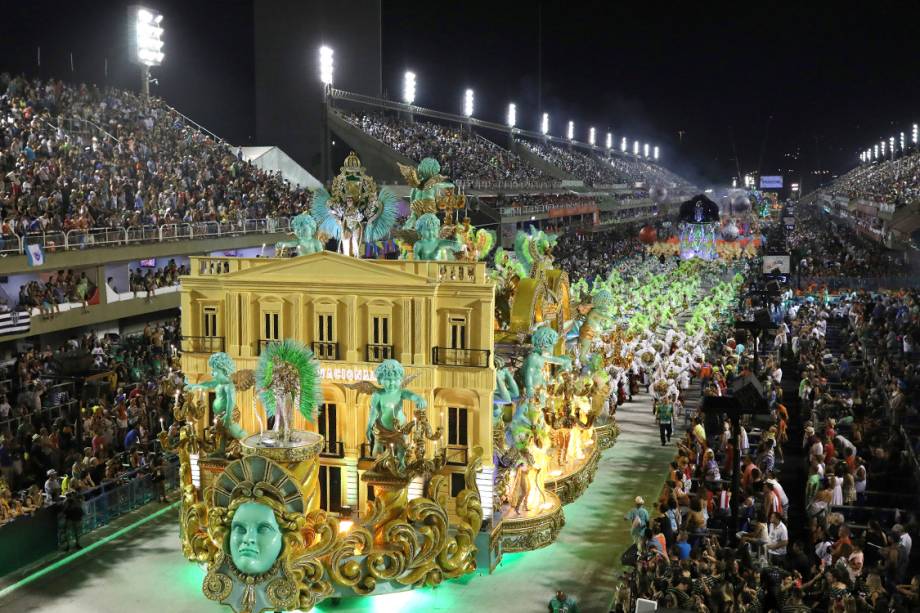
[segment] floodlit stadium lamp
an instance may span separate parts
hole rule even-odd
[[[515,127],[516,123],[516,106],[514,103],[510,103],[508,107],[507,118],[507,125],[511,128]]]
[[[406,104],[411,106],[414,103],[416,94],[416,76],[414,72],[406,71],[404,76],[403,99]]]
[[[320,47],[319,52],[320,80],[324,85],[331,85],[333,81],[334,59],[334,54],[333,49],[324,45]]]
[[[569,120],[568,124],[567,133],[567,137],[570,141],[574,140],[574,122]]]
[[[918,143],[918,138],[920,138],[920,132],[918,132],[918,124],[914,123],[912,127],[912,143],[916,146]]]
[[[904,132],[900,132],[900,150],[903,152],[905,149],[905,142],[906,144],[905,138],[905,134]]]
[[[883,139],[881,142],[881,155],[884,157],[886,154],[886,143]]]
[[[734,177],[732,179],[732,188],[737,188],[737,179],[738,178]]]
[[[895,137],[893,136],[889,138],[889,151],[891,155],[895,155]]]
[[[639,141],[635,139],[633,147],[633,153],[636,157],[637,156],[639,155],[640,145]]]
[[[626,137],[622,137],[621,142],[621,146],[620,148],[622,153],[626,153],[627,151],[628,144],[627,139]]]
[[[654,146],[653,151],[653,157],[656,162],[659,158],[659,148],[658,146]]]
[[[543,113],[541,120],[541,133],[544,135],[548,135],[549,131],[549,117],[548,113]]]
[[[874,147],[874,154],[873,158],[876,159],[878,159],[879,155],[879,145],[876,144]]]
[[[466,89],[464,96],[464,115],[467,117],[472,117],[474,110],[474,93],[472,89]]]
[[[612,133],[608,132],[606,136],[606,143],[605,141],[606,149],[608,150],[612,149],[613,136]]]
[[[164,16],[148,8],[138,7],[136,14],[136,50],[138,62],[147,67],[160,65],[165,57],[162,51],[163,43],[162,38],[164,31],[160,25]]]
[[[649,157],[650,149],[649,143],[645,143],[643,147],[644,158],[648,158]]]
[[[590,127],[589,132],[589,143],[591,146],[595,146],[596,142],[596,132],[594,127]]]

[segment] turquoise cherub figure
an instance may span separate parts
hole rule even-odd
[[[440,238],[440,221],[437,216],[431,213],[426,213],[416,220],[415,228],[420,237],[413,245],[414,260],[449,260],[448,253],[452,254],[461,250],[461,245],[455,241]]]
[[[184,389],[188,391],[201,390],[214,391],[215,397],[212,406],[212,412],[222,423],[225,429],[236,439],[246,438],[247,432],[232,418],[236,402],[236,366],[229,354],[222,352],[211,354],[208,360],[208,365],[212,379],[196,384],[186,383]]]
[[[289,241],[278,241],[275,246],[276,253],[280,253],[284,249],[296,249],[299,256],[307,255],[321,252],[324,248],[323,242],[316,238],[317,224],[314,218],[308,213],[301,213],[293,218],[291,222],[291,227],[297,240]]]
[[[541,326],[531,336],[531,343],[533,348],[524,360],[523,369],[523,377],[525,397],[532,398],[537,388],[545,385],[544,367],[547,363],[560,365],[566,371],[571,368],[571,360],[566,356],[551,356],[552,349],[558,339],[558,333],[550,327]]]
[[[386,359],[376,369],[374,373],[380,388],[375,389],[371,396],[370,409],[366,429],[367,440],[373,442],[373,452],[375,456],[390,448],[401,469],[405,467],[405,458],[408,447],[407,437],[415,422],[408,422],[403,412],[403,400],[408,400],[421,409],[427,408],[425,398],[403,387],[407,383],[404,369],[400,362],[394,359]]]

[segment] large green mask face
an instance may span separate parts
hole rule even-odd
[[[231,527],[230,546],[232,560],[239,570],[250,575],[262,574],[271,568],[281,551],[283,543],[282,535],[272,509],[264,504],[249,502],[240,506],[233,515]]]

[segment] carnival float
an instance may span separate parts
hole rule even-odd
[[[553,261],[554,236],[533,228],[517,233],[512,250],[494,249],[495,235],[462,216],[466,200],[430,157],[400,169],[410,188],[407,217],[400,219],[397,199],[388,188],[379,188],[352,152],[329,187],[315,192],[312,208],[292,221],[293,239],[276,244],[276,258],[192,258],[192,273],[182,281],[183,387],[175,390],[175,424],[159,438],[181,458],[180,532],[184,556],[204,567],[203,595],[240,613],[311,608],[325,598],[371,595],[431,585],[476,571],[493,572],[504,553],[532,550],[553,543],[564,523],[564,506],[579,497],[593,480],[601,452],[616,441],[615,406],[638,372],[649,373],[657,397],[685,388],[703,359],[705,337],[725,319],[741,280],[702,260],[653,262],[640,270],[572,283]],[[374,241],[393,236],[401,251],[398,259],[362,258]],[[337,241],[338,253],[324,250],[329,238]]]

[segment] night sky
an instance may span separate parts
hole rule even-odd
[[[551,116],[551,133],[562,135],[569,120],[575,120],[577,138],[587,140],[588,126],[596,126],[600,144],[607,131],[660,145],[663,163],[703,185],[727,183],[739,171],[786,174],[805,181],[805,190],[828,175],[810,175],[814,171],[844,172],[858,160],[858,152],[883,138],[906,131],[920,118],[920,53],[917,46],[920,4],[860,4],[857,11],[840,4],[724,5],[689,3],[676,8],[662,3],[542,2],[542,107]],[[476,90],[476,117],[503,123],[508,102],[516,102],[520,127],[539,129],[538,83],[540,14],[538,2],[483,2],[429,3],[383,0],[383,81],[390,98],[401,98],[402,73],[409,68],[418,75],[417,105],[459,113],[464,88]],[[252,13],[250,1],[188,2],[167,0],[147,3],[165,13],[167,63],[154,71],[160,82],[152,91],[233,142],[251,142],[253,103]],[[110,58],[107,83],[136,87],[133,69],[115,59],[125,54],[126,2],[19,3],[5,8],[0,31],[0,70],[93,81],[105,80],[103,58]],[[44,47],[42,67],[35,66],[37,40]],[[67,48],[74,51],[77,67],[70,77]],[[362,1],[340,4],[342,11],[360,10]]]

